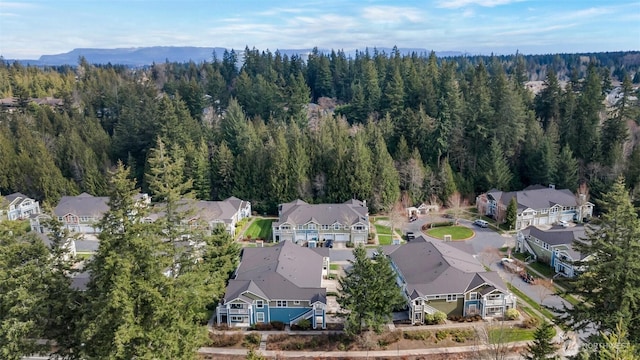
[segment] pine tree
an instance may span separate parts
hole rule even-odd
[[[212,184],[213,191],[215,195],[214,198],[220,200],[226,199],[233,194],[234,182],[234,156],[224,140],[215,151],[211,162]]]
[[[493,188],[499,189],[505,191],[509,189],[512,178],[512,174],[510,170],[506,159],[498,141],[494,139],[491,144],[489,151],[484,157],[481,162],[481,176],[487,190]]]
[[[371,208],[388,212],[400,197],[398,172],[394,166],[392,157],[388,152],[387,147],[382,136],[378,131],[374,131],[373,138],[374,143],[372,151],[373,153],[373,197]]]
[[[624,185],[624,178],[619,178],[612,186],[611,190],[603,195],[601,201],[598,201],[599,208],[603,213],[598,227],[588,229],[585,241],[576,242],[573,249],[586,256],[585,260],[576,262],[576,266],[585,270],[575,280],[575,293],[584,300],[567,311],[562,321],[578,330],[590,324],[597,330],[605,333],[615,331],[618,321],[622,321],[622,326],[629,330],[629,342],[640,343],[640,319],[637,315],[640,311],[640,304],[637,300],[640,296],[640,264],[637,260],[640,255],[640,222],[637,211],[633,206],[629,195]]]
[[[507,208],[506,213],[505,221],[508,228],[510,230],[514,229],[516,224],[517,216],[517,203],[515,197],[512,197]]]
[[[354,260],[349,260],[351,267],[346,271],[346,275],[339,280],[342,291],[338,298],[338,302],[342,308],[349,311],[345,323],[345,331],[349,334],[358,334],[365,330],[371,329],[380,332],[382,325],[391,320],[392,311],[404,304],[404,300],[395,280],[395,275],[389,259],[380,248],[374,259],[368,258],[366,250],[363,246],[358,246],[353,250]]]
[[[554,344],[552,342],[554,332],[552,324],[546,321],[535,330],[533,343],[529,344],[525,353],[522,354],[525,360],[534,360],[557,359],[555,355],[556,351]]]
[[[371,199],[372,194],[373,178],[372,172],[373,168],[372,156],[371,151],[366,144],[364,130],[355,135],[350,144],[349,153],[347,160],[347,167],[342,169],[342,174],[346,176],[348,183],[347,189],[352,198],[361,199]]]
[[[569,146],[564,146],[559,155],[556,166],[556,171],[553,178],[557,188],[575,190],[578,184],[578,162],[573,156],[573,154]]]

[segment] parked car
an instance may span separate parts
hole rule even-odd
[[[479,219],[477,219],[472,223],[475,225],[483,228],[487,228],[489,224],[488,223],[487,221]]]
[[[416,216],[412,216],[409,218],[409,222],[413,222],[417,220],[418,218]]]
[[[561,221],[559,221],[559,225],[561,225],[561,226],[566,228],[567,226],[568,228],[569,224],[567,221],[563,220]]]
[[[333,248],[333,240],[326,240],[324,243],[324,247],[331,248]]]
[[[523,281],[527,283],[533,283],[535,279],[534,278],[532,275],[527,272],[523,272],[520,274]]]
[[[407,241],[411,241],[411,240],[415,239],[415,234],[412,232],[407,232],[406,235]]]

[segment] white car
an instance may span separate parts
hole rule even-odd
[[[473,224],[480,227],[485,228],[487,228],[489,224],[488,223],[487,221],[479,219],[476,219]]]

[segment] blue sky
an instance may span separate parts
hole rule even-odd
[[[242,49],[247,46],[263,50],[311,48],[350,50],[377,47],[421,48],[438,51],[461,51],[486,54],[509,54],[518,51],[525,54],[640,50],[640,0],[444,0],[422,1],[400,0],[369,1],[299,0],[295,1],[275,0],[55,0],[10,1],[0,0],[0,54],[6,58],[37,59],[40,55],[61,53],[82,47],[105,48],[155,46],[203,46]]]

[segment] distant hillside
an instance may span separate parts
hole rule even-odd
[[[63,54],[43,55],[37,60],[16,60],[25,64],[43,66],[76,65],[80,56],[84,56],[90,64],[105,64],[109,63],[135,67],[168,61],[173,62],[186,62],[193,61],[197,63],[205,61],[212,61],[214,50],[220,60],[226,48],[216,47],[202,47],[156,46],[154,47],[124,48],[107,49],[85,48],[79,48]],[[279,49],[280,54],[290,56],[296,54],[305,58],[313,49]],[[432,50],[416,48],[399,48],[400,53],[404,55],[414,52],[420,54],[428,53]],[[465,55],[462,52],[449,51],[445,52],[436,52],[436,56],[443,57]],[[392,48],[376,48],[379,52],[392,53]],[[354,55],[356,51],[348,51],[347,55]],[[245,49],[235,49],[241,53]],[[369,52],[373,52],[373,48],[369,48]],[[323,49],[321,51],[326,52],[331,51]]]

